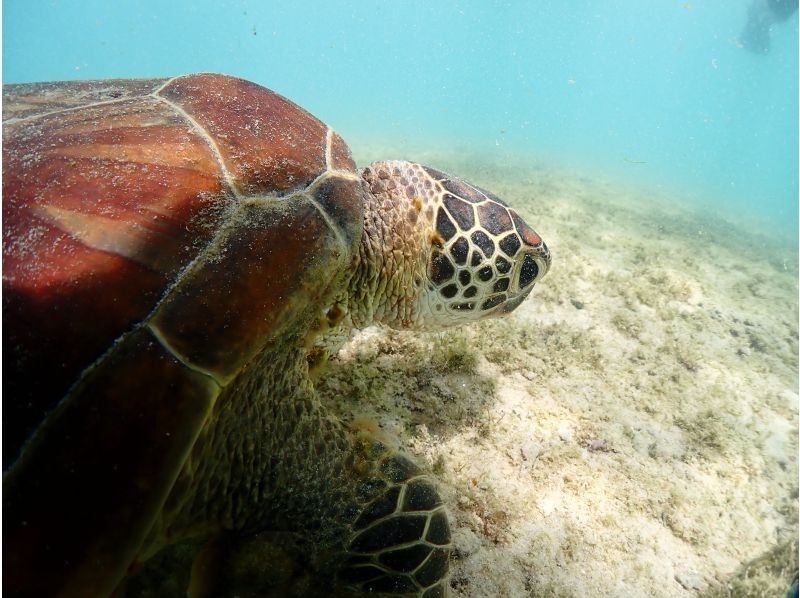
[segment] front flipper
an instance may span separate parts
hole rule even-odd
[[[374,474],[364,481],[357,492],[363,507],[353,523],[347,554],[339,574],[340,580],[354,589],[372,593],[404,594],[429,598],[446,596],[450,546],[450,533],[446,514],[438,493],[428,478],[406,457],[388,450],[380,442],[372,442],[368,450],[375,463]]]
[[[351,522],[344,532],[344,555],[316,539],[313,534],[267,531],[252,533],[224,532],[191,552],[180,546],[171,548],[149,562],[119,593],[120,597],[147,595],[166,596],[184,576],[176,573],[185,569],[189,582],[185,595],[191,598],[231,598],[244,596],[313,598],[323,595],[335,598],[355,598],[365,595],[398,595],[429,598],[446,596],[450,535],[444,507],[432,483],[411,461],[376,442],[357,443],[360,465],[370,472],[355,489],[357,507],[346,509]],[[190,568],[182,555],[192,553]]]

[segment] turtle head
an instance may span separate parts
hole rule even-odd
[[[392,293],[391,305],[408,303],[399,322],[387,322],[385,318],[374,318],[396,327],[414,327],[437,328],[509,313],[522,303],[539,279],[545,275],[550,265],[550,253],[540,236],[524,222],[515,210],[490,193],[437,170],[417,164],[403,161],[374,162],[362,172],[374,209],[367,212],[377,212],[377,222],[365,219],[366,235],[372,235],[379,227],[392,264],[402,255],[403,266],[399,269],[383,266],[381,271],[392,280],[385,282],[389,287],[394,279],[402,280],[400,291]]]
[[[433,237],[427,271],[427,285],[421,300],[425,307],[426,319],[447,324],[481,319],[510,313],[528,296],[537,281],[547,273],[551,260],[549,250],[541,238],[515,211],[494,195],[457,178],[424,166],[425,173],[430,177],[434,191],[430,201],[432,210],[429,216]]]

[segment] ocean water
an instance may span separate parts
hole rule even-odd
[[[199,485],[223,471],[222,498],[242,511],[312,505],[353,481],[326,475],[319,440],[338,415],[355,430],[397,443],[434,476],[453,530],[450,586],[462,597],[549,595],[622,596],[781,596],[797,576],[798,448],[798,14],[779,20],[768,6],[792,0],[312,1],[3,0],[3,83],[166,76],[209,70],[243,77],[279,91],[338,129],[362,162],[378,156],[430,161],[500,193],[541,233],[553,251],[553,269],[514,315],[429,334],[370,328],[353,336],[314,383],[327,427],[263,413],[304,412],[305,391],[302,357],[272,342],[234,384],[220,415],[197,442]],[[94,416],[68,430],[79,451],[53,461],[48,443],[27,445],[31,461],[17,460],[4,480],[6,592],[16,583],[59,584],[59,569],[38,566],[38,551],[71,554],[63,563],[78,563],[93,539],[106,510],[130,511],[136,497],[116,502],[110,479],[141,480],[124,468],[107,468],[119,437],[136,465],[171,443],[170,410],[129,398],[173,396],[167,376],[127,378],[121,368],[119,382]],[[3,322],[4,442],[25,435],[13,408],[30,408],[15,390],[36,388],[24,364],[39,357],[52,374],[81,342],[75,331],[99,331],[112,300],[155,296],[121,278],[70,275],[68,250],[50,253],[39,228],[14,227],[21,188],[11,183],[5,192]],[[146,542],[118,590],[119,595],[183,596],[190,585],[200,592],[248,593],[263,581],[274,595],[320,595],[306,545],[267,528],[267,533],[177,544],[146,560],[155,544]],[[137,245],[138,225],[118,228],[120,245],[104,245],[105,222],[46,203],[37,205],[88,247],[134,259],[153,257]],[[80,416],[114,360],[140,338],[136,327],[77,368],[83,381],[63,400]],[[256,487],[240,465],[268,456],[262,502],[240,501],[238,490]],[[49,156],[9,140],[7,180]],[[247,393],[252,372],[284,369],[282,382]],[[195,297],[213,325],[219,291],[233,294],[235,283]],[[96,295],[98,323],[85,321],[86,288]],[[64,275],[65,286],[36,286],[35,273]],[[306,464],[314,480],[273,486],[285,470],[301,481]],[[359,474],[375,446],[355,445]],[[109,563],[124,563],[114,550],[134,543],[109,541]],[[93,474],[90,483],[59,483],[76,472]],[[97,577],[110,584],[124,573],[98,570]],[[125,522],[121,516],[111,535],[127,540]],[[183,477],[166,504],[182,502]],[[42,529],[26,513],[45,516]],[[190,355],[183,364],[203,371]]]
[[[336,128],[351,144],[380,142],[397,147],[465,148],[476,155],[543,160],[578,172],[599,173],[661,193],[674,194],[744,224],[759,222],[775,234],[796,243],[798,190],[798,13],[771,26],[755,52],[741,46],[749,12],[766,0],[674,0],[477,1],[454,0],[265,2],[261,1],[195,1],[5,0],[3,4],[3,82],[96,78],[165,76],[195,71],[219,71],[245,77],[283,93]]]

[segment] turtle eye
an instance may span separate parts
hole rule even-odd
[[[522,265],[520,269],[519,280],[519,288],[524,289],[535,280],[539,272],[539,268],[532,254],[528,253],[523,259]]]
[[[516,277],[517,288],[522,295],[527,295],[531,290],[536,282],[546,274],[549,268],[550,262],[550,255],[548,250],[544,243],[540,243],[540,245],[532,250],[529,249],[519,254],[515,260],[517,262]]]

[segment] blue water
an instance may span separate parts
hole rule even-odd
[[[578,172],[601,172],[619,180],[673,192],[742,222],[765,219],[776,233],[796,240],[798,192],[798,14],[772,28],[769,53],[749,53],[737,44],[752,0],[671,1],[666,0],[474,1],[311,1],[307,2],[209,1],[7,0],[3,2],[3,82],[168,75],[196,71],[218,71],[246,77],[290,97],[339,130],[346,139],[409,140],[440,146],[452,145],[488,155],[506,152],[542,157]]]

